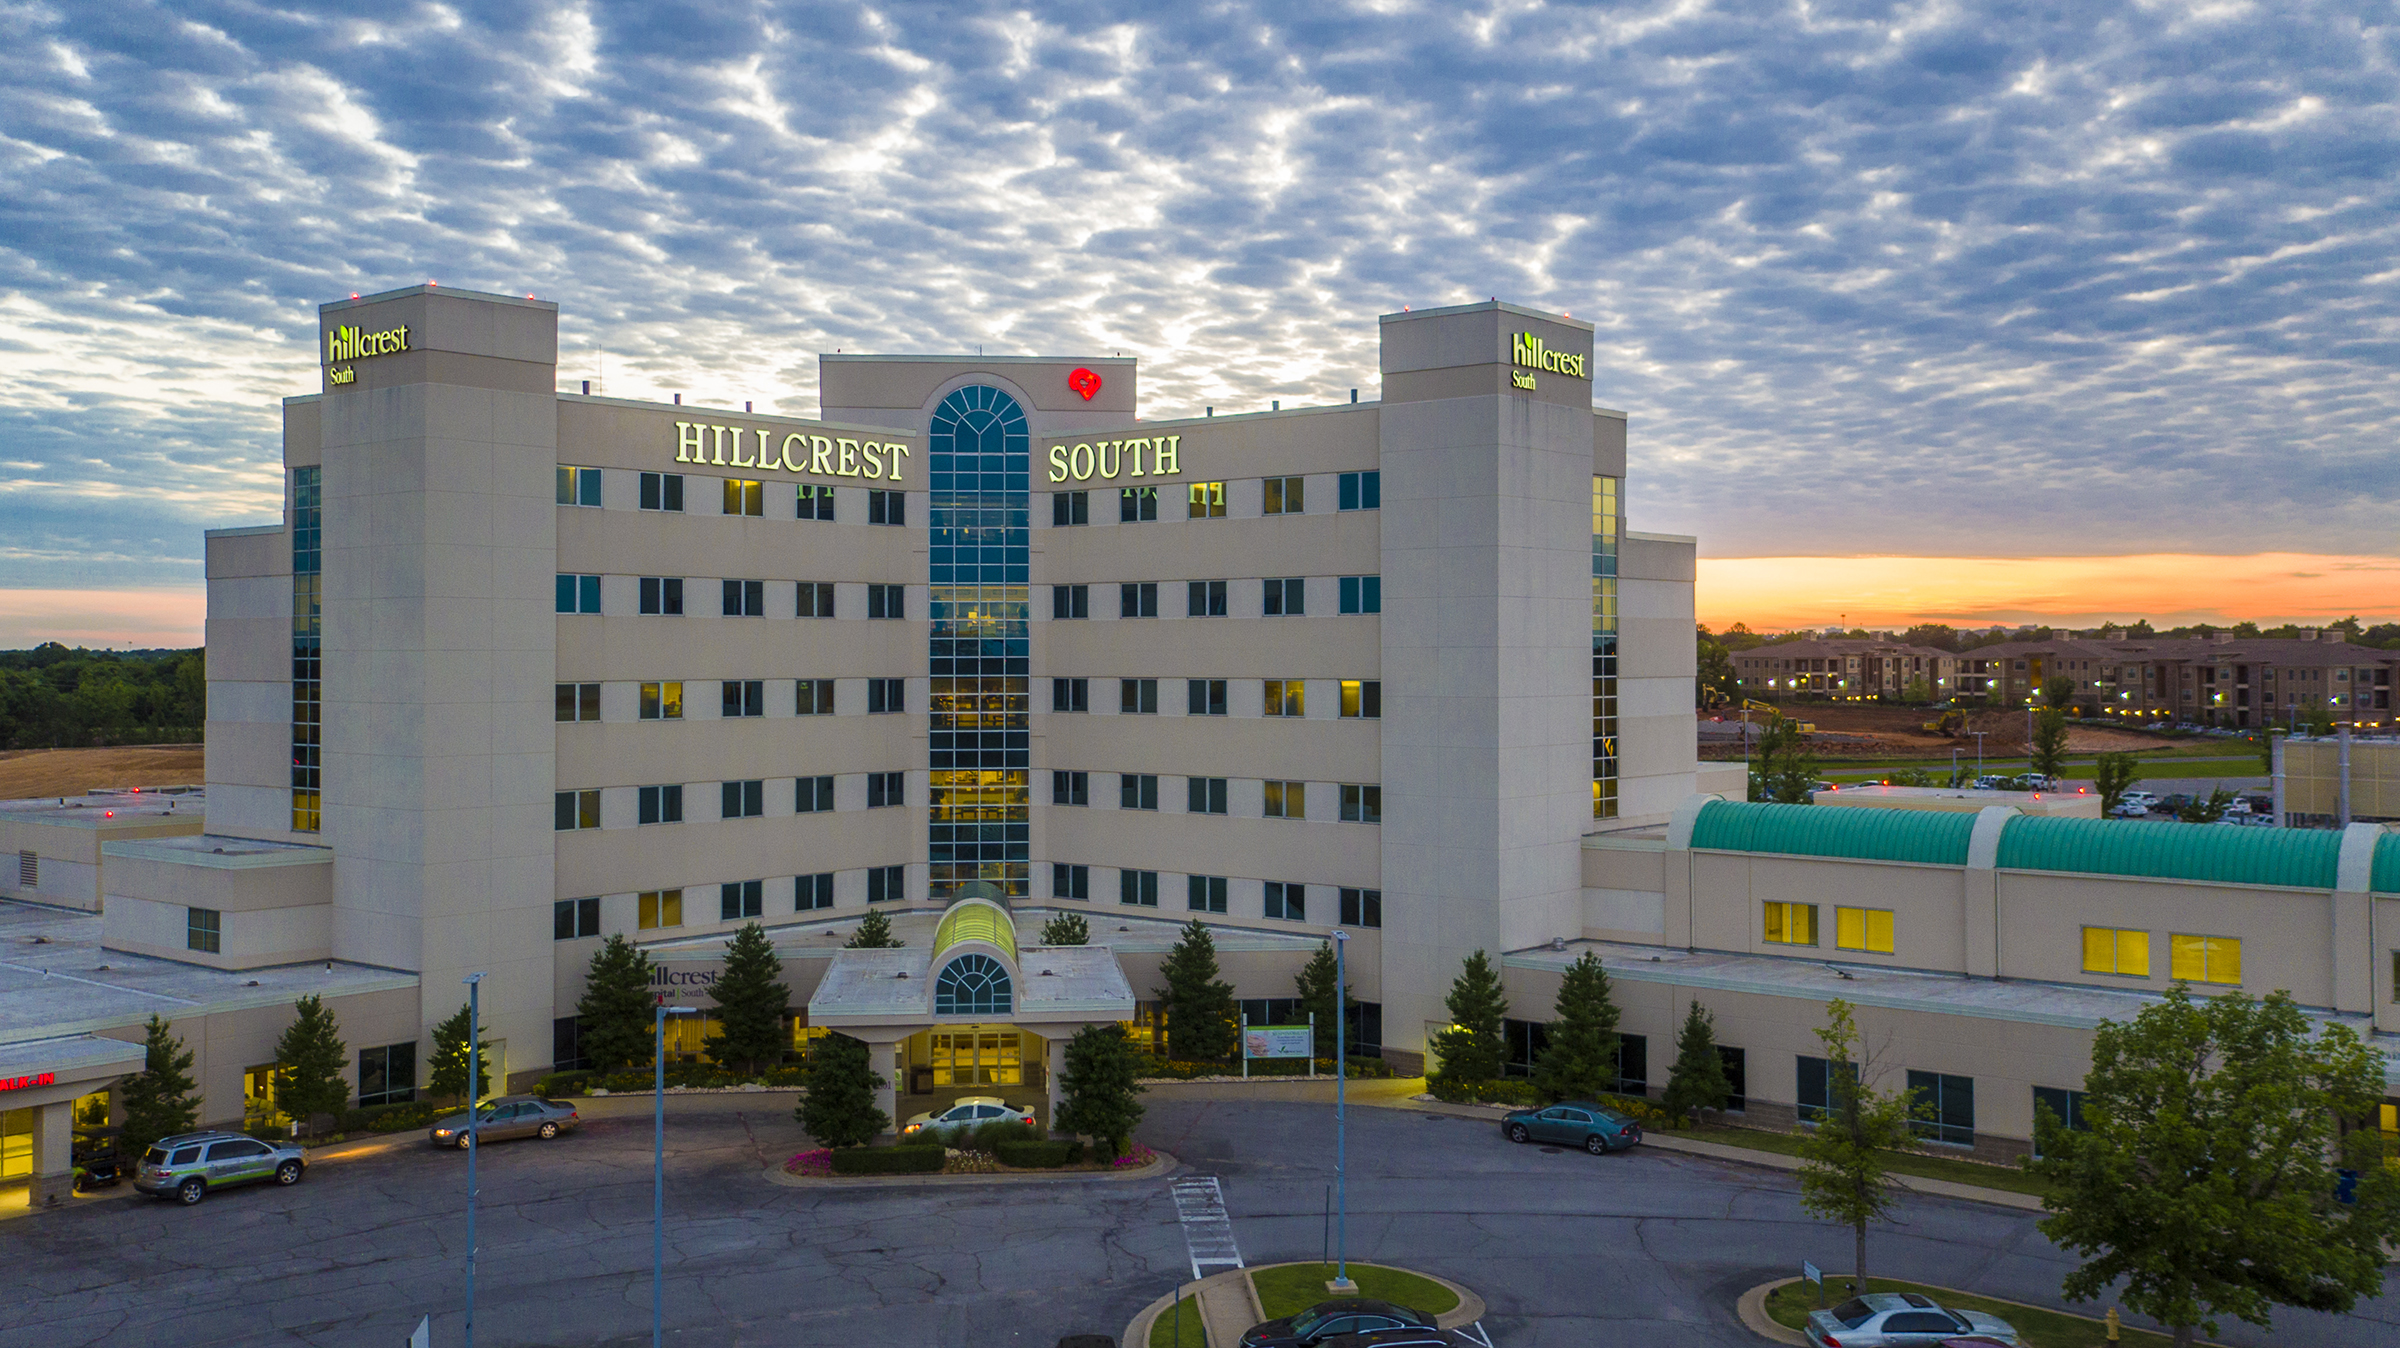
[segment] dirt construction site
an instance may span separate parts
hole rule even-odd
[[[200,784],[204,778],[204,747],[195,744],[0,751],[0,801],[75,795],[102,788],[153,787]]]
[[[2027,752],[2027,715],[2021,710],[1968,711],[1965,726],[1952,736],[1923,728],[1941,714],[1930,708],[1861,703],[1792,703],[1784,705],[1784,715],[1816,726],[1808,741],[1810,750],[1821,757],[1872,759],[1946,759],[1953,748],[1975,748],[1975,732],[1983,732],[1982,751],[1992,759],[2022,756]],[[2176,742],[2145,731],[2071,724],[2067,751],[2078,755],[2163,749]],[[1702,759],[1740,758],[1743,752],[1738,708],[1699,713]],[[1763,727],[1765,717],[1753,711],[1750,723]]]

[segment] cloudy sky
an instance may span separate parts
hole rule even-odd
[[[2391,4],[1724,2],[1590,4],[1349,2],[981,5],[32,3],[0,0],[0,640],[196,630],[201,528],[273,517],[279,397],[312,389],[315,304],[425,280],[559,301],[563,373],[629,397],[685,395],[813,415],[816,351],[1124,352],[1142,357],[1148,414],[1375,396],[1375,314],[1497,295],[1598,322],[1597,400],[1633,414],[1633,526],[1698,534],[1713,568],[1702,614],[1776,621],[2131,611],[2111,582],[2141,555],[2148,611],[2303,617],[2400,607],[2399,21]]]

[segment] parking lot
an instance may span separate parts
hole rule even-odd
[[[786,1097],[702,1096],[670,1101],[666,1325],[670,1340],[722,1348],[756,1345],[1050,1344],[1068,1332],[1113,1333],[1189,1268],[1165,1181],[941,1188],[797,1189],[766,1184],[759,1171],[803,1146]],[[1488,1325],[1500,1345],[1752,1345],[1729,1310],[1737,1292],[1811,1258],[1831,1268],[1847,1263],[1847,1235],[1800,1216],[1789,1175],[1646,1149],[1604,1158],[1506,1145],[1492,1125],[1391,1109],[1351,1110],[1351,1256],[1423,1268],[1478,1288],[1492,1304]],[[10,1306],[0,1345],[397,1345],[428,1310],[439,1346],[461,1343],[464,1157],[408,1146],[321,1163],[300,1186],[226,1191],[191,1209],[145,1200],[98,1203],[0,1225],[0,1285]],[[650,1128],[646,1100],[599,1103],[577,1136],[494,1145],[483,1152],[477,1340],[480,1345],[630,1345],[647,1340],[650,1290]],[[1154,1092],[1143,1138],[1222,1180],[1244,1255],[1253,1263],[1317,1257],[1323,1239],[1331,1112],[1322,1106],[1191,1086]],[[1903,1226],[1874,1235],[1874,1259],[1894,1275],[1971,1283],[1995,1295],[2050,1301],[2066,1262],[2033,1231],[2034,1215],[1947,1200],[1909,1199]],[[2385,1345],[2400,1335],[2400,1298],[2389,1295],[2357,1316],[2284,1318],[2282,1343]],[[2243,1327],[2223,1341],[2263,1345],[2269,1336]]]

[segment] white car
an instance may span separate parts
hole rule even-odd
[[[1809,1335],[1816,1343],[1835,1348],[1928,1348],[1954,1336],[1975,1335],[2007,1346],[2022,1342],[2012,1327],[2003,1320],[1976,1312],[1946,1310],[1927,1297],[1911,1293],[1868,1293],[1828,1310],[1815,1311],[1808,1317]]]
[[[2144,812],[2158,803],[2158,798],[2154,793],[2144,790],[2129,790],[2120,797],[2121,803],[2142,806]]]
[[[1029,1129],[1027,1137],[1039,1137],[1034,1109],[1009,1106],[1001,1097],[959,1097],[947,1110],[937,1114],[930,1112],[918,1114],[907,1120],[900,1133],[903,1139],[921,1136],[947,1136],[995,1121],[1015,1121]]]

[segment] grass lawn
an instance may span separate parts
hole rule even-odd
[[[1893,1173],[2003,1190],[2040,1197],[2050,1192],[2049,1185],[2021,1169],[1925,1153],[1887,1153],[1888,1164]],[[1800,1155],[1804,1135],[1747,1128],[1700,1127],[1663,1134],[1791,1156]]]
[[[1250,1275],[1266,1318],[1273,1319],[1291,1315],[1329,1298],[1324,1285],[1334,1276],[1334,1265],[1311,1263],[1255,1270]],[[1432,1280],[1400,1270],[1352,1262],[1347,1268],[1362,1297],[1391,1302],[1436,1316],[1458,1307],[1458,1296]]]
[[[1149,1336],[1149,1348],[1207,1348],[1196,1299],[1187,1297],[1178,1302],[1181,1312],[1179,1319],[1176,1307],[1171,1307],[1155,1321]]]
[[[2027,1348],[2104,1348],[2106,1330],[2101,1320],[1995,1301],[1948,1288],[1880,1278],[1869,1279],[1870,1290],[1881,1292],[1912,1292],[1922,1294],[1951,1309],[1975,1311],[1999,1317],[2015,1328]],[[1769,1295],[1766,1309],[1770,1318],[1787,1328],[1801,1329],[1817,1304],[1815,1288],[1804,1282],[1794,1282]],[[2125,1326],[2120,1331],[2120,1344],[2164,1346],[2172,1344],[2170,1337]],[[1828,1273],[1826,1277],[1827,1304],[1837,1304],[1849,1294],[1844,1289],[1847,1279]]]

